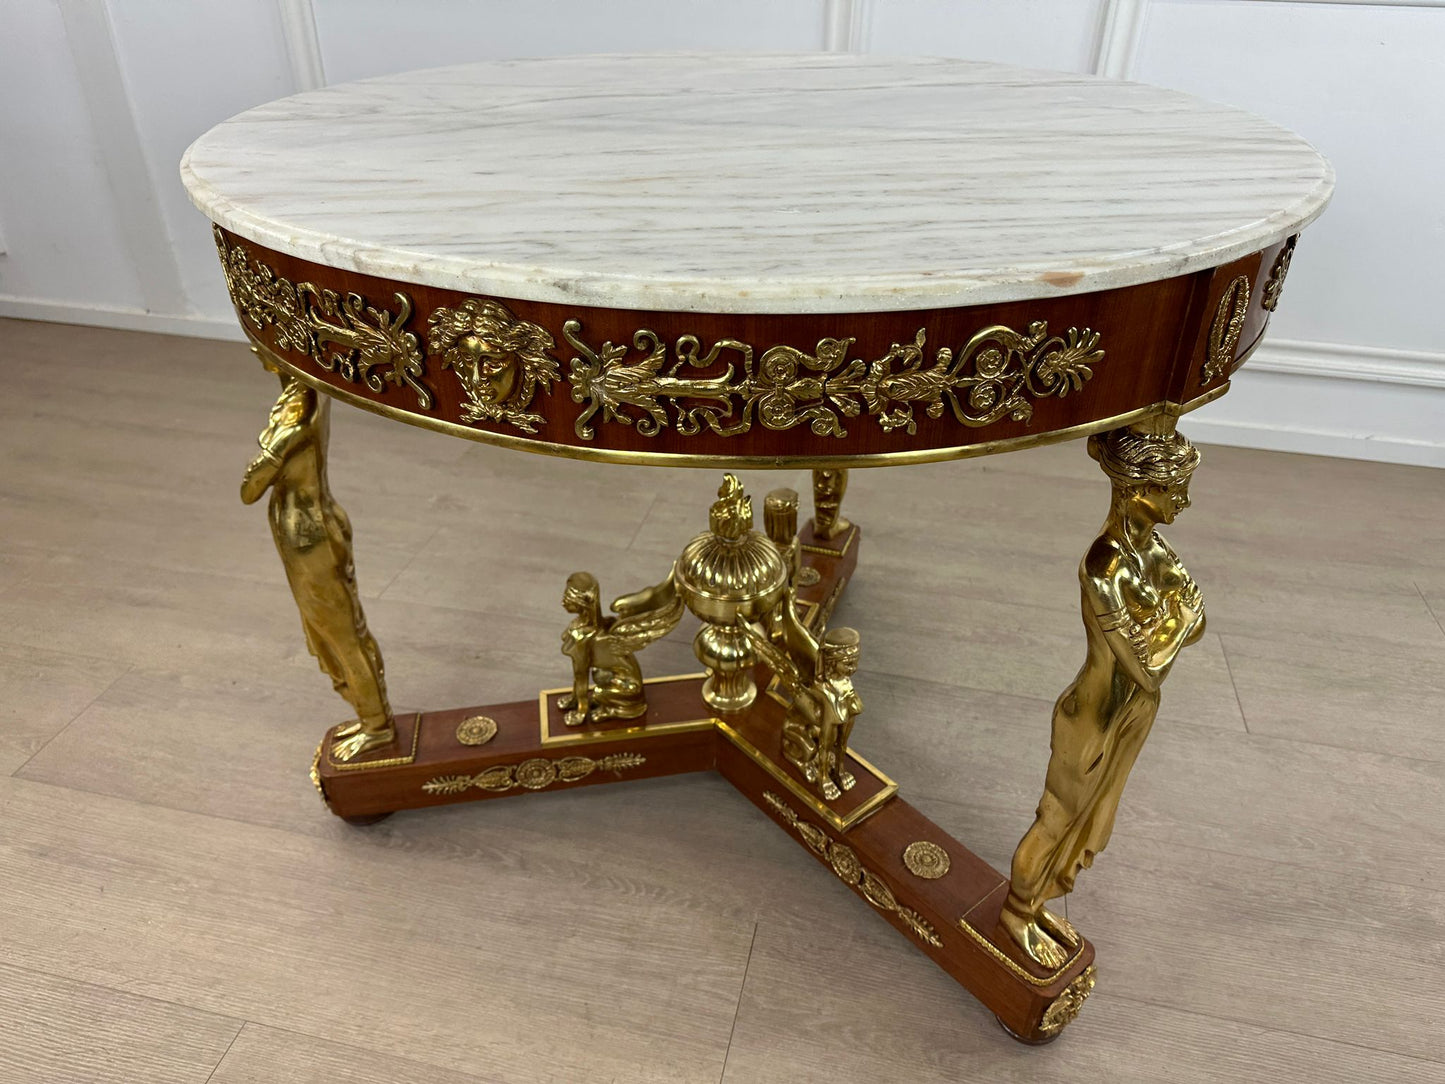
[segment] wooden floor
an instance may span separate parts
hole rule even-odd
[[[349,828],[322,809],[305,771],[322,729],[347,714],[307,651],[260,508],[240,505],[237,484],[277,386],[241,345],[0,320],[0,1081],[17,1082],[452,1084],[553,1082],[1445,1081],[1445,471],[1207,447],[1190,509],[1168,535],[1207,593],[1211,631],[1177,666],[1109,847],[1069,903],[1070,918],[1098,944],[1099,989],[1059,1042],[1036,1050],[1015,1045],[978,1005],[717,777],[697,775],[400,815],[370,829]],[[1107,485],[1079,443],[982,460],[854,474],[846,510],[866,528],[858,578],[837,616],[862,630],[864,715],[854,740],[929,815],[1002,869],[1035,806],[1047,757],[1050,704],[1083,659],[1074,566],[1105,514]],[[608,596],[654,581],[705,519],[718,474],[599,466],[497,451],[338,408],[331,478],[355,525],[359,579],[399,710],[520,698],[563,680],[561,584],[575,568],[598,572]],[[685,630],[643,657],[653,674],[695,669]],[[803,475],[744,474],[754,495]]]

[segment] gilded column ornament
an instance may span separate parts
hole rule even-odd
[[[769,430],[788,430],[804,424],[817,436],[846,437],[843,419],[869,414],[885,432],[917,430],[916,410],[935,420],[949,412],[962,426],[981,427],[1005,418],[1028,422],[1034,413],[1031,400],[1081,390],[1103,356],[1098,333],[1077,327],[1051,337],[1044,321],[1034,321],[1023,334],[1000,324],[980,329],[957,350],[939,346],[930,364],[925,355],[926,331],[920,327],[912,341],[894,345],[874,361],[847,356],[855,338],[821,338],[811,353],[788,345],[773,345],[757,355],[753,346],[735,339],[717,340],[705,351],[696,335],[681,335],[670,350],[658,334],[646,328],[634,332],[632,348],[606,341],[596,350],[583,339],[581,322],[573,318],[563,324],[563,334],[576,351],[569,372],[573,400],[585,406],[574,427],[581,440],[595,439],[595,422],[633,425],[644,436],[655,436],[670,426],[682,435],[696,435],[706,429],[723,437],[747,433],[755,422]]]
[[[934,947],[942,947],[942,942],[933,927],[916,912],[900,904],[887,884],[876,874],[862,865],[855,851],[845,844],[832,840],[824,830],[800,817],[782,798],[770,791],[764,791],[763,798],[785,822],[797,832],[809,849],[826,859],[837,876],[848,885],[859,890],[870,903],[881,911],[897,916],[921,940]]]
[[[802,563],[802,549],[797,536],[799,497],[797,491],[790,488],[781,488],[768,492],[764,502],[764,522],[766,534],[779,550],[788,568],[789,584],[790,589],[815,585],[821,580],[817,569]]]
[[[1046,901],[1072,891],[1077,874],[1107,845],[1127,777],[1154,723],[1163,683],[1182,648],[1200,640],[1206,627],[1201,591],[1157,529],[1189,505],[1188,484],[1200,458],[1192,443],[1173,430],[1173,419],[1157,418],[1090,438],[1089,451],[1112,481],[1111,507],[1101,532],[1078,569],[1088,653],[1080,672],[1056,703],[1053,715],[1051,749],[1044,790],[1034,821],[1013,855],[1010,887],[1000,920],[1005,929],[1031,958],[1049,970],[1061,967],[1080,939],[1069,923],[1045,909]]]
[[[1230,372],[1248,311],[1251,289],[1249,276],[1241,275],[1231,281],[1220,298],[1209,336],[1207,360],[1201,371],[1201,384],[1208,384],[1219,376]]]
[[[814,538],[830,541],[846,533],[853,525],[842,516],[840,511],[848,482],[848,473],[846,469],[815,469],[812,473],[814,513]]]
[[[380,650],[368,630],[355,580],[350,519],[332,497],[326,471],[330,402],[293,377],[282,377],[282,391],[258,440],[262,451],[247,467],[241,486],[241,499],[252,504],[269,488],[271,492],[268,514],[273,536],[300,613],[308,648],[334,683],[335,690],[355,709],[357,720],[337,730],[330,756],[343,761],[395,739],[395,731],[388,702]]]
[[[574,726],[614,719],[636,719],[647,711],[642,673],[634,654],[676,628],[684,608],[671,576],[655,587],[613,601],[614,616],[603,617],[598,580],[588,572],[577,572],[568,578],[562,598],[563,607],[575,616],[562,634],[562,653],[572,659],[573,691],[557,701],[567,725]]]
[[[276,349],[308,355],[323,370],[336,373],[350,383],[364,383],[372,392],[384,393],[387,384],[410,387],[421,410],[433,409],[434,396],[424,381],[424,363],[416,335],[404,329],[414,309],[409,295],[396,291],[392,297],[398,314],[371,306],[359,293],[342,294],[307,283],[295,285],[249,255],[241,245],[230,245],[218,226],[213,231],[230,297],[248,333],[268,339]]]
[[[749,634],[738,622],[765,620],[787,596],[789,573],[781,553],[766,536],[752,529],[754,520],[751,500],[734,474],[726,474],[709,514],[710,529],[689,541],[674,565],[674,583],[687,608],[704,623],[694,640],[694,652],[709,672],[702,693],[705,702],[719,712],[736,712],[751,706],[758,690],[750,672],[755,660]]]
[[[1289,269],[1298,236],[1294,235],[1288,238],[1275,260],[1265,286],[1261,304],[1264,309],[1271,312],[1275,311],[1283,285]]]
[[[474,297],[454,308],[441,306],[428,317],[428,352],[441,355],[443,368],[453,369],[468,400],[462,404],[462,417],[469,422],[503,422],[533,434],[546,419],[526,410],[539,390],[550,393],[552,382],[559,378],[559,364],[551,352],[555,344],[551,335],[538,324],[516,318],[504,304]]]

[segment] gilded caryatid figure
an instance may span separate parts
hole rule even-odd
[[[260,436],[260,454],[248,465],[241,486],[241,500],[250,505],[270,488],[269,521],[302,621],[307,645],[340,694],[356,711],[356,720],[336,730],[331,756],[344,761],[392,741],[396,735],[387,698],[381,654],[368,629],[355,582],[350,519],[332,498],[326,473],[326,453],[329,434],[329,401],[293,377],[282,376],[283,389]]]
[[[847,533],[853,524],[841,515],[841,505],[847,489],[848,473],[846,469],[816,469],[812,472],[814,513],[814,538],[822,540],[832,540]]]
[[[615,719],[636,719],[645,714],[647,708],[641,670],[635,654],[676,627],[684,608],[671,576],[655,587],[615,600],[612,605],[615,616],[603,616],[598,581],[591,573],[577,572],[568,578],[561,603],[574,617],[562,634],[562,653],[572,659],[573,691],[557,701],[569,727]]]
[[[1181,649],[1200,640],[1206,627],[1201,591],[1155,527],[1172,522],[1189,503],[1188,482],[1201,457],[1191,443],[1173,430],[1173,419],[1162,418],[1090,438],[1089,451],[1112,480],[1112,503],[1102,531],[1081,563],[1082,614],[1087,636],[1087,656],[1080,673],[1056,703],[1044,793],[1032,825],[1019,844],[1012,861],[1010,888],[1001,917],[1002,926],[1032,959],[1051,970],[1062,966],[1079,942],[1069,923],[1045,909],[1046,901],[1072,891],[1078,870],[1089,867],[1110,838],[1120,798],[1130,771],[1152,727],[1160,701],[1160,689]]]

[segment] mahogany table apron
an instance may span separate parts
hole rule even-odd
[[[228,290],[255,352],[282,385],[241,490],[247,503],[269,494],[269,519],[311,650],[355,715],[323,735],[311,777],[332,812],[360,825],[400,810],[715,769],[1027,1043],[1055,1039],[1095,986],[1094,946],[1045,904],[1065,894],[1108,841],[1125,781],[1154,721],[1165,677],[1206,626],[1202,592],[1158,530],[1184,508],[1198,456],[1175,419],[1221,395],[1266,331],[1302,228],[1323,210],[1333,183],[1328,163],[1296,136],[1247,114],[1151,87],[957,61],[679,55],[474,64],[333,87],[262,106],[214,128],[189,149],[181,172],[194,201],[211,218]],[[861,531],[842,506],[850,468],[991,454],[1082,436],[1110,482],[1105,521],[1078,568],[1085,662],[1055,706],[1044,793],[1005,876],[900,798],[898,785],[854,748],[861,635],[831,617],[860,557]],[[558,576],[565,611],[558,685],[526,701],[394,715],[355,584],[349,521],[329,490],[325,460],[332,399],[459,437],[573,458],[666,465],[813,468],[813,518],[799,525],[800,495],[786,488],[766,493],[761,531],[744,487],[729,473],[677,559],[604,608],[601,584],[587,571]],[[647,676],[637,656],[692,614],[699,673]]]

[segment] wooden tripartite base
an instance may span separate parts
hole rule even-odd
[[[1085,941],[1062,970],[1047,975],[1024,956],[997,924],[1008,880],[898,796],[896,784],[855,752],[848,757],[856,785],[827,802],[781,754],[781,725],[787,709],[767,670],[758,668],[759,697],[746,712],[714,718],[701,698],[703,674],[648,681],[648,713],[637,721],[566,727],[556,701],[565,689],[547,690],[533,700],[399,717],[397,743],[345,764],[330,758],[330,731],[318,751],[313,778],[332,811],[349,820],[365,822],[395,811],[703,770],[717,770],[914,944],[975,995],[1017,1038],[1034,1043],[1052,1038],[1072,1014],[1063,1010],[1078,997],[1069,987],[1092,964],[1094,949]],[[823,625],[856,561],[857,529],[832,543],[813,541],[810,525],[802,532],[806,560],[820,572],[819,581],[799,593],[804,618]],[[914,843],[931,844],[947,855],[947,862],[905,862],[904,853]]]

